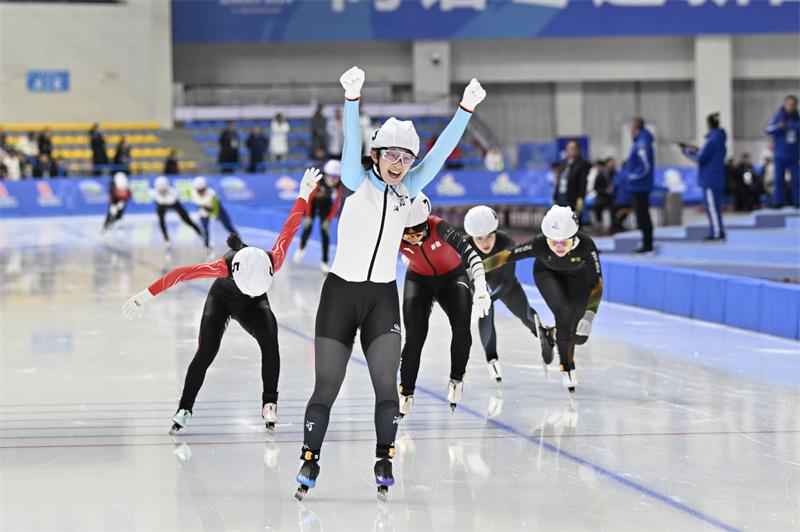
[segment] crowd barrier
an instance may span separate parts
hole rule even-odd
[[[466,206],[479,204],[548,206],[551,202],[552,188],[548,169],[530,169],[499,172],[462,170],[444,171],[424,190],[436,206]],[[0,181],[0,217],[84,215],[104,212],[108,202],[110,176],[75,177],[44,180]],[[284,207],[290,205],[296,196],[302,172],[291,174],[227,174],[206,176],[211,187],[215,189],[227,206],[235,205],[267,207]],[[128,208],[130,212],[144,212],[152,209],[153,202],[150,192],[154,176],[130,176],[130,185],[133,196]],[[683,195],[686,205],[702,201],[702,194],[696,183],[696,168],[659,168],[656,174],[656,183],[661,184],[670,172],[679,174],[688,189]],[[189,201],[193,174],[171,177],[172,184],[178,189],[185,200]],[[664,193],[654,192],[653,204],[658,205]]]

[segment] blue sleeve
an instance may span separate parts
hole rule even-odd
[[[410,171],[406,177],[405,182],[411,196],[415,197],[423,188],[433,180],[444,164],[447,158],[459,143],[471,117],[472,113],[459,108],[452,120],[438,138],[435,144],[420,164]]]
[[[708,139],[703,146],[697,158],[698,163],[702,165],[707,164],[712,158],[716,149],[715,145],[716,141],[713,139]]]
[[[642,178],[646,173],[646,166],[642,158],[646,159],[646,149],[644,146],[640,146],[638,142],[635,142],[629,155],[626,166],[629,180],[634,180]]]
[[[770,135],[775,133],[778,129],[778,124],[781,120],[781,113],[779,112],[773,116],[767,124],[765,128],[765,133]]]
[[[361,164],[362,150],[362,141],[359,120],[359,100],[352,101],[348,100],[344,106],[344,139],[342,157],[341,161],[342,167],[342,171],[341,180],[344,186],[350,190],[355,191],[365,179],[365,173]]]
[[[687,157],[692,160],[696,162],[698,161],[698,153],[694,151],[687,147],[681,149],[681,152]]]

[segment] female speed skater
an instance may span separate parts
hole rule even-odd
[[[128,319],[140,315],[146,303],[154,297],[179,282],[201,278],[216,278],[208,293],[201,320],[197,352],[189,366],[177,411],[172,420],[171,435],[186,427],[192,415],[192,410],[207,371],[217,354],[229,320],[233,318],[259,343],[262,359],[262,416],[269,430],[274,429],[277,417],[278,382],[280,366],[277,323],[266,293],[271,284],[273,276],[282,266],[288,248],[301,223],[308,197],[322,174],[310,167],[304,174],[297,199],[272,249],[268,252],[255,247],[247,247],[235,233],[228,237],[229,251],[222,257],[212,262],[178,268],[170,272],[130,299],[123,306],[123,315]]]
[[[110,182],[110,199],[106,217],[102,228],[102,232],[106,231],[123,217],[125,209],[132,196],[127,175],[122,172],[116,172]]]
[[[313,227],[314,217],[320,217],[320,230],[322,238],[322,256],[320,267],[323,273],[329,273],[328,259],[329,255],[329,234],[330,226],[338,211],[342,199],[341,164],[338,160],[332,159],[327,161],[323,168],[324,177],[319,183],[310,198],[304,220],[304,228],[301,236],[300,247],[295,253],[293,259],[294,263],[300,263],[305,253],[305,248]]]
[[[229,233],[234,235],[238,234],[232,223],[228,214],[214,189],[208,186],[206,178],[202,176],[197,176],[193,180],[192,200],[199,208],[201,222],[204,232],[206,250],[210,252],[212,245],[210,239],[209,225],[211,217],[217,217]]]
[[[401,348],[400,312],[396,281],[398,247],[414,199],[437,174],[463,134],[474,109],[487,94],[475,79],[466,88],[459,110],[426,157],[412,170],[419,151],[419,138],[412,122],[389,118],[374,134],[370,144],[370,155],[362,159],[361,131],[359,125],[359,98],[365,77],[363,70],[353,67],[341,76],[340,81],[345,91],[344,119],[345,135],[342,163],[343,204],[338,227],[338,243],[332,267],[323,284],[315,325],[315,388],[306,408],[302,464],[296,479],[300,485],[295,496],[300,501],[315,483],[320,470],[318,462],[332,407],[343,381],[357,330],[361,330],[360,338],[375,393],[376,461],[374,469],[379,499],[386,499],[389,486],[394,484],[391,459],[394,454],[394,441],[400,417],[398,396],[396,387]]]
[[[403,293],[403,318],[406,331],[406,342],[401,355],[400,414],[404,416],[410,412],[414,399],[415,385],[419,370],[422,349],[428,334],[429,320],[434,300],[438,301],[448,317],[452,330],[450,379],[448,385],[448,400],[453,411],[461,399],[465,373],[472,341],[470,322],[473,299],[470,281],[463,263],[469,264],[475,284],[474,302],[480,316],[485,316],[489,311],[491,303],[481,259],[473,246],[466,241],[463,236],[445,221],[431,214],[431,204],[423,192],[415,198],[403,235],[400,250],[408,264]]]
[[[500,300],[535,336],[539,337],[542,348],[541,352],[544,364],[548,365],[553,360],[553,350],[552,331],[543,326],[537,312],[530,306],[526,295],[515,273],[514,264],[486,272],[492,303],[487,315],[479,319],[479,333],[484,348],[490,377],[499,382],[503,380],[496,346],[497,338],[494,321],[494,302]],[[475,206],[468,211],[464,220],[465,231],[470,236],[467,240],[473,244],[483,259],[504,250],[515,247],[515,243],[509,235],[502,231],[498,231],[498,218],[496,212],[488,206]]]
[[[205,240],[204,234],[191,218],[179,200],[179,192],[170,186],[168,178],[164,176],[157,176],[154,181],[154,189],[152,192],[153,199],[156,204],[156,210],[161,231],[164,238],[165,246],[168,252],[171,248],[171,243],[167,229],[165,219],[167,211],[174,210],[180,217],[183,222],[194,230],[199,236]]]
[[[554,206],[546,214],[542,222],[542,234],[512,249],[505,250],[484,261],[487,272],[511,262],[534,257],[533,275],[536,286],[555,317],[555,340],[559,355],[563,386],[573,393],[578,383],[574,360],[574,347],[586,342],[591,331],[592,323],[600,304],[603,288],[601,267],[596,246],[588,235],[580,231],[577,217],[569,207]]]

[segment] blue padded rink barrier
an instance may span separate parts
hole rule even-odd
[[[260,417],[260,358],[256,344],[238,325],[231,324],[199,397],[191,424],[174,439],[166,434],[194,348],[208,281],[187,282],[150,301],[140,321],[122,321],[119,305],[171,267],[206,260],[197,236],[169,215],[175,250],[166,258],[154,214],[128,215],[120,229],[100,237],[100,216],[1,221],[0,226],[0,453],[2,496],[0,528],[145,529],[175,530],[222,529],[302,530],[743,529],[784,530],[800,528],[800,342],[622,304],[635,303],[683,315],[725,319],[730,301],[774,297],[758,283],[737,287],[731,299],[710,301],[730,289],[723,280],[707,284],[704,306],[669,289],[681,274],[672,269],[649,272],[664,280],[664,291],[614,289],[613,276],[637,276],[645,270],[609,260],[604,264],[611,283],[589,342],[576,351],[581,383],[573,402],[562,388],[556,367],[543,370],[536,340],[500,305],[496,318],[504,383],[490,382],[476,333],[462,403],[452,415],[445,400],[449,361],[449,328],[443,312],[434,309],[413,411],[399,425],[394,485],[388,504],[377,504],[372,476],[374,458],[373,397],[358,341],[323,449],[319,481],[301,506],[293,501],[304,410],[313,385],[313,325],[321,282],[318,245],[313,240],[303,264],[285,264],[269,293],[280,327],[282,365],[278,430],[266,436]],[[272,231],[247,229],[248,223],[237,212],[233,216],[248,243],[270,248],[276,235]],[[751,309],[740,314],[738,328],[758,320],[776,321],[788,301],[780,300],[767,317]],[[553,319],[535,289],[523,278],[532,304],[548,323]],[[224,248],[222,226],[212,227],[219,255]]]

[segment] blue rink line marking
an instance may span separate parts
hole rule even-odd
[[[460,403],[458,411],[463,412],[492,424],[502,431],[526,440],[577,464],[589,467],[598,474],[651,498],[668,506],[723,530],[732,531],[740,530],[689,506],[677,501],[646,486],[578,456],[548,443],[532,437],[511,425],[492,419],[487,419],[484,414]],[[131,252],[117,248],[99,240],[98,238],[80,231],[69,229],[68,231],[86,238],[91,238],[101,243],[101,245],[152,269],[157,272],[161,272],[161,268],[145,260],[133,256]],[[281,328],[312,343],[314,338],[300,331],[279,322]],[[417,390],[441,402],[449,403],[447,398],[422,386],[418,386]],[[208,289],[192,285],[188,287],[205,294]],[[366,362],[358,358],[352,357],[350,361],[354,361],[366,368]]]

